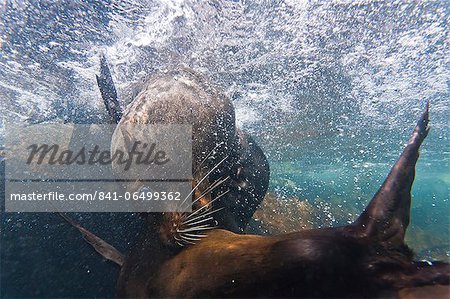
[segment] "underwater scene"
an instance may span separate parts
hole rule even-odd
[[[450,41],[450,5],[449,1],[248,0],[125,0],[0,1],[0,151],[2,184],[0,190],[0,298],[224,297],[393,297],[381,287],[411,270],[386,274],[382,271],[405,267],[383,260],[366,266],[386,281],[370,284],[359,268],[352,268],[358,258],[374,249],[374,256],[396,256],[407,245],[415,255],[405,254],[416,269],[431,269],[430,281],[414,276],[419,285],[446,285],[450,283]],[[139,122],[139,109],[153,109],[135,101],[152,98],[151,89],[164,94],[181,81],[177,108],[162,106],[162,119],[181,119],[189,109],[193,123],[193,195],[201,218],[181,214],[180,226],[169,247],[152,248],[153,238],[139,244],[144,228],[162,232],[165,219],[141,216],[139,212],[68,213],[69,220],[56,213],[12,212],[5,211],[8,157],[5,137],[11,124],[34,125],[46,124],[75,125]],[[400,186],[401,204],[374,200],[392,191],[377,192],[401,155],[407,161],[397,167],[405,172],[396,175],[392,190]],[[216,151],[230,156],[238,152],[235,162],[211,159],[211,164],[204,164],[220,143],[206,149],[201,147],[210,141],[236,137],[229,145]],[[299,282],[290,279],[297,270],[279,270],[298,262],[302,271],[315,274]],[[224,99],[219,109],[222,118],[216,123],[207,108],[214,109],[216,98]],[[388,291],[417,286],[405,281],[389,285]],[[346,240],[359,237],[377,241],[380,248],[358,241]],[[335,264],[350,268],[348,277],[333,268]],[[308,252],[306,267],[294,252]],[[197,87],[204,96],[193,100],[188,96]],[[422,293],[411,298],[439,298],[433,293]],[[351,292],[342,287],[360,276]],[[370,214],[370,200],[383,207]],[[204,186],[206,204],[195,195]],[[335,276],[337,285],[319,282]],[[408,198],[412,177],[413,181],[410,208]],[[166,75],[177,69],[173,82]],[[302,230],[312,230],[314,236],[304,235]],[[190,277],[170,282],[177,275]],[[149,246],[135,255],[127,253]],[[353,231],[353,223],[365,231]],[[429,104],[429,126],[425,116]],[[197,160],[197,139],[201,149]],[[420,145],[420,159],[414,160]],[[171,239],[171,229],[164,237]],[[223,204],[224,199],[237,201]]]

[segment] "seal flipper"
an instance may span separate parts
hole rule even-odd
[[[411,199],[411,189],[415,175],[415,166],[419,156],[419,147],[427,135],[429,130],[428,126],[429,116],[429,105],[428,101],[425,110],[422,114],[407,145],[380,188],[364,211],[356,221],[349,227],[356,233],[373,239],[380,243],[387,244],[394,247],[400,246],[404,244],[404,236],[409,223]]]
[[[78,230],[83,236],[86,241],[99,253],[105,258],[114,262],[120,266],[122,266],[124,261],[124,255],[111,245],[105,241],[94,234],[87,230],[77,223],[62,213],[58,213],[61,217]]]
[[[119,103],[117,94],[111,74],[104,55],[102,55],[100,61],[101,66],[100,69],[100,75],[96,75],[97,83],[99,87],[104,103],[109,115],[110,119],[110,123],[115,124],[119,122],[121,118],[123,113]]]

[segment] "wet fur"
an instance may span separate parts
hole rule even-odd
[[[422,295],[425,288],[429,296],[448,296],[448,286],[450,282],[450,265],[442,262],[429,263],[413,261],[413,253],[404,242],[404,236],[409,223],[410,193],[415,174],[415,167],[419,154],[419,148],[428,133],[428,104],[416,126],[408,144],[377,193],[357,220],[348,226],[332,228],[303,230],[295,233],[273,236],[242,235],[221,228],[210,230],[194,245],[174,246],[162,237],[165,226],[179,218],[176,213],[155,213],[146,215],[147,227],[141,231],[140,241],[124,256],[117,286],[118,296],[138,298],[151,297],[323,297],[343,298],[358,297],[399,297],[411,298]],[[222,171],[236,170],[235,180],[239,185],[239,174],[245,171],[245,177],[253,179],[252,184],[257,185],[258,166],[252,170],[252,166],[261,164],[241,153],[242,159],[221,167]],[[245,225],[249,213],[254,209],[245,210],[245,194],[231,194],[228,200],[235,198],[242,204],[228,206],[226,215],[238,227]],[[101,243],[98,237],[92,245],[101,244],[96,250],[101,253],[102,248],[112,249]],[[239,221],[239,208],[248,213]],[[245,151],[251,148],[241,140]],[[252,139],[244,136],[250,144]]]
[[[236,232],[242,232],[267,191],[269,179],[269,167],[263,152],[250,136],[236,127],[234,109],[230,99],[220,89],[199,74],[189,69],[182,69],[164,73],[158,73],[141,84],[140,90],[124,111],[122,117],[119,121],[112,142],[112,149],[116,150],[122,143],[120,138],[126,134],[128,124],[188,124],[192,126],[192,154],[193,188],[201,181],[201,185],[194,191],[202,195],[216,181],[225,180],[205,196],[208,200],[197,202],[201,205],[205,205],[214,198],[224,195],[210,207],[218,211],[215,217],[216,226]],[[110,117],[114,121],[119,113],[110,113]],[[108,67],[102,59],[102,72]],[[221,160],[221,165],[210,174]],[[131,145],[133,136],[129,136]],[[178,220],[172,223],[178,226]],[[178,215],[171,218],[176,220]],[[108,103],[107,98],[102,99]],[[140,140],[145,140],[143,135]],[[115,105],[105,105],[110,107]]]
[[[450,281],[450,266],[442,261],[431,264],[413,261],[413,254],[403,240],[409,221],[410,194],[419,147],[428,132],[428,106],[420,119],[408,144],[381,187],[360,217],[353,224],[343,227],[305,230],[290,234],[275,236],[242,235],[219,229],[208,232],[206,237],[194,245],[178,251],[171,251],[159,245],[157,236],[152,235],[152,229],[160,224],[156,219],[143,234],[142,242],[131,252],[122,269],[118,286],[118,297],[300,297],[304,298],[343,297],[394,297],[399,295],[398,291],[407,288],[412,289],[429,285],[448,285]]]

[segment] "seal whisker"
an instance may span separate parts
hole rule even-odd
[[[209,193],[211,192],[222,184],[227,180],[229,179],[229,176],[228,176],[224,179],[220,180],[220,179],[215,182],[215,183],[205,190],[206,191],[202,194],[196,199],[191,203],[193,204],[197,202],[204,197]]]
[[[195,244],[195,243],[189,240],[182,239],[184,240],[182,241],[186,244],[196,245]],[[194,241],[199,241],[199,239],[197,239]]]
[[[224,144],[224,142],[220,142],[216,144],[216,145],[209,153],[200,163],[197,171],[194,172],[194,175],[197,174],[202,165],[207,161],[205,160],[209,159],[212,155],[214,152],[215,154],[216,149],[220,146]]]
[[[190,219],[186,219],[186,220],[183,224],[191,226],[195,224],[197,222],[192,223],[192,222],[210,215],[219,211],[225,208],[223,207],[210,211],[206,210],[200,214],[195,217]]]
[[[193,244],[203,238],[208,236],[204,234],[200,234],[200,232],[208,230],[215,229],[216,227],[209,224],[205,224],[206,222],[214,220],[214,217],[207,217],[223,209],[223,207],[213,210],[208,209],[209,205],[204,205],[186,218],[185,221],[181,222],[178,227],[182,227],[184,226],[187,228],[177,228],[176,231],[177,235],[173,235],[177,245],[181,242],[182,243]],[[229,189],[212,200],[210,203],[212,203],[220,198],[229,192]]]
[[[215,210],[206,210],[206,209],[202,211],[203,212],[198,215],[195,216],[197,217],[186,219],[183,223],[184,225],[188,225],[191,226],[196,223],[192,221],[195,221],[199,219],[204,218],[225,208],[223,207],[222,207]]]
[[[229,190],[226,191],[222,193],[212,200],[211,200],[209,204],[212,204],[213,203],[225,195],[231,191]],[[206,205],[203,207],[207,207]]]
[[[193,222],[183,222],[182,225],[184,225],[191,226],[191,227],[197,224],[201,224],[200,223],[208,221],[213,220],[213,217],[209,217],[209,218],[202,219],[199,221],[191,223]],[[202,218],[206,217],[202,215],[197,218],[193,219],[190,220],[194,221],[197,220],[201,218]]]
[[[176,235],[173,236],[176,243],[180,245],[181,244],[183,243],[183,240],[181,239]],[[183,244],[182,246],[184,246]]]
[[[190,243],[194,245],[196,241],[197,242],[201,240],[201,238],[199,237],[195,237],[183,236],[183,240],[184,238],[185,240],[193,242],[194,243]]]
[[[212,226],[209,224],[203,224],[199,225],[195,223],[186,225],[183,223],[176,229],[181,231],[185,229],[197,228],[201,229],[202,228],[208,228]],[[184,229],[183,226],[186,226]]]
[[[198,231],[209,230],[216,228],[214,227],[209,226],[205,227],[197,227],[189,228],[185,229],[177,230],[178,233],[185,233],[194,231]]]
[[[196,234],[188,233],[184,233],[183,236],[193,238],[203,238],[208,236],[204,234]]]
[[[186,219],[187,220],[194,216],[207,207],[208,207],[208,205],[204,205],[192,213],[187,216]],[[228,193],[231,190],[227,190],[219,195],[208,204],[211,204],[219,199]],[[220,209],[216,209],[218,210],[222,209],[221,207]]]
[[[231,177],[229,176],[228,176],[224,179],[220,179],[220,178],[213,183],[213,185],[212,185],[205,190],[203,194],[202,194],[190,204],[194,204],[204,197],[209,193],[210,193],[215,189],[225,182],[227,180]],[[186,214],[186,213],[182,215],[182,218],[185,220],[191,217],[188,216],[193,214]]]
[[[216,188],[222,184],[231,177],[229,176],[225,177],[227,178],[222,179],[220,178],[214,182],[211,186],[208,187],[200,197],[204,196],[206,194],[211,192]]]
[[[182,206],[186,201],[192,194],[200,185],[206,178],[222,164],[228,157],[228,155],[227,155],[210,170],[197,184],[186,197],[182,202],[180,205]]]
[[[180,236],[184,241],[189,243],[193,245],[196,243],[193,243],[200,240],[200,238],[193,238],[188,236],[180,235]]]

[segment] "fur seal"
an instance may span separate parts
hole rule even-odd
[[[267,191],[269,179],[269,166],[263,151],[248,134],[236,127],[234,109],[230,98],[203,76],[187,68],[166,72],[160,72],[141,82],[136,89],[129,104],[122,113],[112,78],[105,58],[101,57],[101,73],[97,80],[111,123],[117,123],[111,146],[113,151],[124,145],[120,138],[127,133],[131,142],[135,134],[127,132],[129,124],[192,124],[192,144],[193,196],[193,200],[199,207],[209,205],[204,208],[205,212],[211,208],[216,211],[209,222],[205,221],[203,225],[219,227],[236,232],[242,232]],[[164,230],[165,238],[169,243],[178,243],[171,236],[174,228],[183,228],[182,215],[176,214],[169,215],[172,220],[169,230]],[[143,217],[154,217],[148,214]]]
[[[414,261],[412,252],[404,242],[404,236],[409,223],[409,213],[411,202],[411,189],[415,175],[415,166],[419,156],[419,148],[428,133],[428,105],[419,120],[408,143],[382,185],[361,215],[350,225],[332,228],[302,230],[295,233],[273,236],[242,235],[223,228],[217,228],[204,232],[205,236],[195,244],[182,247],[170,246],[160,232],[167,230],[167,224],[173,222],[176,213],[151,213],[147,218],[148,227],[141,232],[141,240],[124,256],[98,237],[90,235],[89,243],[100,253],[122,266],[117,285],[118,297],[291,297],[304,298],[343,297],[401,297],[422,293],[425,287],[430,295],[446,294],[450,283],[450,265],[442,262],[427,263]],[[87,231],[75,223],[71,223],[86,236]],[[203,209],[200,205],[190,216]],[[224,172],[229,171],[224,167],[220,167]]]
[[[430,285],[448,285],[450,281],[450,265],[442,262],[429,263],[413,261],[413,253],[403,241],[408,224],[411,199],[410,193],[415,174],[415,165],[419,155],[419,148],[428,133],[428,106],[419,120],[407,145],[380,188],[366,208],[355,222],[343,227],[304,230],[296,233],[267,237],[252,235],[241,235],[219,228],[206,233],[207,237],[179,252],[169,252],[149,230],[141,242],[128,256],[123,265],[118,284],[118,294],[122,297],[299,297],[303,298],[318,297],[361,297],[396,296],[399,291],[406,288],[410,289]],[[152,227],[162,224],[155,218]]]

